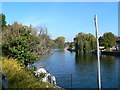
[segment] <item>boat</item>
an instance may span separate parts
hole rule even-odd
[[[73,48],[69,48],[66,50],[71,51],[75,51],[77,50]]]
[[[118,50],[106,51],[101,51],[101,54],[104,55],[111,55],[120,56],[120,49]]]

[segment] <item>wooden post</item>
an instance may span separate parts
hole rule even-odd
[[[97,53],[98,65],[98,84],[99,90],[101,90],[101,77],[100,74],[101,76],[100,69],[100,56],[99,47],[99,43],[98,30],[98,25],[97,16],[96,14],[94,18],[95,24],[96,33],[97,45]]]

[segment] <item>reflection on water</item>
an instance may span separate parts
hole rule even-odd
[[[57,49],[53,54],[47,57],[42,58],[41,60],[33,64],[38,67],[41,63],[45,65],[47,70],[57,77],[58,84],[59,83],[61,83],[60,86],[66,88],[70,88],[71,86],[66,85],[67,83],[73,87],[71,88],[97,88],[97,59],[96,55],[94,55],[90,53],[80,53],[78,56],[75,52],[71,52]],[[102,87],[105,88],[117,88],[118,86],[118,62],[120,59],[119,57],[109,56],[101,56],[101,69]],[[70,78],[66,78],[69,76],[70,76]],[[71,77],[72,79],[72,80],[70,79]],[[66,79],[66,83],[65,81]]]
[[[77,55],[76,53],[75,58],[76,64],[79,64],[79,66],[86,65],[92,65],[95,61],[96,63],[96,56],[91,54],[92,53],[80,53],[80,55]]]
[[[78,84],[82,87],[81,88],[89,87],[87,88],[97,88],[97,63],[96,56],[91,54],[92,53],[80,53],[78,56],[77,54],[75,55],[76,69],[78,74],[74,75],[76,76],[75,82],[77,83],[79,81],[76,81],[79,76],[80,78],[79,79],[80,83]],[[75,83],[75,87],[78,87],[76,85]]]
[[[101,67],[102,79],[102,83],[105,88],[111,87],[114,88],[116,88],[114,87],[118,88],[118,58],[113,56],[102,56],[101,59]]]

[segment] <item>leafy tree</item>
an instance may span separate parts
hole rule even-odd
[[[22,64],[26,66],[28,63],[32,63],[36,60],[37,56],[36,55],[32,53],[32,49],[33,50],[31,46],[29,45],[27,37],[23,37],[17,36],[19,37],[14,37],[16,38],[12,40],[8,43],[7,44],[7,45],[5,44],[7,43],[2,44],[5,45],[3,46],[4,54],[7,54],[8,57],[11,57],[19,60]],[[8,46],[9,47],[5,47],[7,46]]]
[[[22,24],[18,24],[16,21],[12,26],[5,27],[7,28],[3,30],[3,34],[2,49],[2,54],[5,56],[9,56],[7,57],[18,59],[22,64],[26,66],[28,63],[32,63],[37,59],[37,55],[33,53],[34,51],[34,47],[39,43],[37,38],[35,36],[31,35],[31,32],[29,28],[21,25]]]
[[[56,48],[64,48],[65,42],[65,38],[61,36],[62,37],[58,37],[54,40],[56,44]]]
[[[55,48],[55,43],[50,37],[50,35],[48,35],[48,32],[46,27],[37,27],[35,30],[35,28],[31,30],[33,30],[38,31],[38,35],[36,36],[38,39],[39,43],[34,49],[35,53],[38,55],[44,55],[49,53],[50,55],[50,49]]]
[[[25,67],[28,63],[32,63],[36,60],[41,56],[46,54],[50,54],[50,50],[51,48],[55,48],[56,46],[56,45],[55,41],[50,38],[50,35],[48,35],[48,29],[45,27],[40,27],[34,28],[31,24],[28,28],[28,26],[22,26],[24,25],[17,23],[19,22],[15,22],[11,25],[7,25],[6,27],[5,16],[4,14],[3,16],[3,22],[4,22],[2,26],[4,27],[2,31],[2,45],[1,43],[2,51],[2,55],[6,57],[13,58],[19,60]],[[65,43],[64,37],[60,37],[56,39],[56,41],[59,46],[59,44],[61,45],[60,48],[64,46],[64,41]],[[1,21],[2,23],[2,18]]]
[[[90,52],[96,48],[96,41],[95,37],[91,34],[85,34],[81,32],[82,33],[80,33],[74,38],[75,46],[76,50],[79,52]]]
[[[6,25],[6,16],[4,14],[0,14],[0,27],[4,28]]]
[[[37,29],[32,27],[32,25],[29,26],[31,27],[26,26],[22,26],[24,25],[17,23],[19,22],[14,22],[14,24],[6,26],[2,32],[2,49],[3,55],[11,58],[15,58],[19,60],[22,64],[26,66],[28,63],[32,63],[36,60],[41,56],[49,53],[50,55],[50,49],[55,47],[55,42],[51,39],[49,35],[48,36],[47,28],[39,27],[41,28],[37,27]],[[36,31],[40,31],[40,33],[38,32]],[[39,29],[41,30],[36,30]]]
[[[100,46],[104,46],[105,48],[109,48],[115,45],[116,44],[115,35],[112,33],[110,32],[106,32],[108,33],[104,33],[102,37],[99,38],[100,44]]]

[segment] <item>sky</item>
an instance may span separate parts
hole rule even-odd
[[[14,0],[1,0],[4,2],[119,2],[119,0],[16,0],[18,1]]]
[[[14,21],[16,21],[23,24],[24,25],[28,25],[28,27],[31,23],[34,27],[37,26],[46,26],[48,29],[49,35],[50,35],[52,39],[54,39],[60,36],[64,36],[66,40],[66,42],[70,42],[74,40],[73,39],[79,32],[95,34],[94,15],[97,14],[98,18],[98,24],[99,32],[99,36],[101,36],[106,32],[111,32],[118,36],[118,3],[116,2],[3,2],[2,5],[2,11],[6,16],[7,24],[13,24]]]

